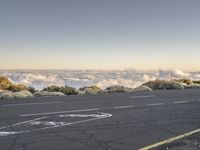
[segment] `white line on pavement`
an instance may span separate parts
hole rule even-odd
[[[119,106],[113,107],[116,109],[117,109],[130,108],[135,107],[131,105],[132,106]]]
[[[190,101],[176,101],[172,103],[176,104],[180,104],[187,103]]]
[[[48,119],[47,115],[46,117],[38,118],[35,119],[17,123],[9,126],[4,127],[1,129],[6,129],[5,131],[0,131],[0,136],[5,136],[17,134],[27,133],[35,131],[40,131],[42,130],[55,128],[60,127],[67,126],[75,124],[78,124],[91,121],[98,120],[106,118],[112,117],[112,114],[104,113],[105,112],[100,112],[97,114],[90,114],[86,115],[82,114],[71,114],[71,116],[56,116],[59,117],[63,118],[68,117],[86,117],[84,118],[92,117],[92,118],[81,120],[76,121],[72,122],[64,122],[66,121],[60,122],[56,122],[57,118],[51,118],[50,119],[51,115]],[[17,126],[19,125],[24,125],[26,127],[24,130],[23,126],[19,129],[16,129],[21,131],[13,131],[13,128],[12,131],[6,131],[9,130],[5,128],[8,128],[13,126]],[[35,129],[34,125],[38,126]],[[40,127],[37,125],[40,124]],[[44,124],[44,122],[46,123],[48,124]],[[46,119],[44,120],[41,119]],[[53,120],[55,119],[55,121]],[[14,130],[16,130],[15,128]],[[49,118],[49,121],[48,120]],[[38,120],[40,121],[37,121]]]
[[[51,112],[40,113],[30,114],[22,114],[20,115],[21,117],[32,116],[49,115],[53,114],[57,114],[67,113],[78,112],[84,112],[95,111],[99,110],[99,108],[96,108],[92,109],[87,109],[77,110],[65,111]]]
[[[146,104],[146,106],[159,106],[164,104],[162,103],[154,103],[150,104]]]
[[[128,97],[132,99],[143,98],[148,98],[155,97],[155,95],[143,95],[141,96],[134,96]]]
[[[3,126],[5,127],[0,127],[0,129],[2,129],[15,126],[19,125],[24,124],[35,121],[47,118],[48,117],[40,117],[42,118],[38,118],[31,120],[25,121],[13,124],[14,125]]]
[[[30,103],[16,104],[12,104],[2,105],[5,107],[20,106],[33,105],[40,105],[49,104],[53,104],[62,103],[62,101],[58,101],[56,102],[44,102],[34,103]]]

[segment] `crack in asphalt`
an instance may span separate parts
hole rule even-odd
[[[17,135],[16,138],[14,138],[13,142],[11,144],[9,149],[7,150],[12,150],[17,142],[18,138],[19,140],[19,135]]]

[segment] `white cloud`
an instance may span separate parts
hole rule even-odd
[[[91,70],[89,71],[28,71],[24,72],[14,71],[0,71],[0,75],[6,76],[7,77],[12,81],[16,83],[22,83],[29,86],[33,86],[38,89],[42,89],[44,87],[51,85],[55,85],[62,86],[66,85],[71,86],[78,88],[85,86],[94,85],[96,85],[102,88],[105,88],[109,86],[116,85],[120,85],[134,88],[134,87],[138,86],[143,83],[150,80],[161,79],[187,78],[195,79],[196,80],[200,79],[200,72],[196,72],[192,73],[184,72],[180,70],[160,70],[152,72],[147,72],[135,70],[113,71],[99,71]]]

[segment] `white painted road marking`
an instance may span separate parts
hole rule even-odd
[[[118,109],[131,108],[135,106],[132,105],[128,106],[117,106],[113,108]]]
[[[62,101],[57,101],[55,102],[42,102],[34,103],[30,103],[16,104],[12,104],[2,105],[5,107],[20,106],[33,105],[38,105],[51,104],[55,104],[62,103]]]
[[[138,150],[150,150],[157,147],[165,144],[169,144],[169,143],[185,138],[183,137],[187,137],[199,132],[200,132],[200,129],[196,129],[198,130],[195,130],[185,133],[181,135],[176,136],[166,140],[153,144],[140,149]]]
[[[51,112],[40,113],[30,114],[22,114],[20,115],[21,117],[32,116],[49,115],[54,114],[71,113],[78,112],[83,112],[96,111],[100,109],[98,108],[95,108],[91,109],[87,109],[77,110],[65,111]]]
[[[1,131],[0,132],[0,136],[5,136],[17,134],[26,133],[43,130],[66,126],[70,125],[77,124],[85,122],[107,118],[112,116],[112,114],[110,114],[102,112],[99,112],[95,114],[67,114],[55,116],[47,116],[26,121],[17,123],[9,126],[2,127],[0,128],[5,130]],[[75,117],[80,118],[81,120],[69,122],[69,117]],[[11,128],[15,126],[19,127],[17,128]],[[58,122],[57,120],[62,120]],[[86,118],[84,119],[81,118]]]
[[[29,123],[35,121],[36,121],[47,118],[48,117],[40,117],[42,118],[38,118],[31,120],[21,122],[10,125],[2,127],[0,127],[0,129],[4,129],[10,127],[12,127],[24,124]]]
[[[172,103],[176,104],[180,104],[187,103],[190,101],[176,101]]]
[[[128,97],[132,99],[143,98],[148,98],[155,97],[155,95],[143,95],[141,96],[134,96]]]
[[[0,131],[0,136],[5,136],[17,134],[17,132],[10,132],[4,131]]]
[[[164,104],[162,103],[154,103],[150,104],[146,104],[146,106],[159,106]]]

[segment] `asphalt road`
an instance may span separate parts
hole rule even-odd
[[[138,93],[97,95],[85,96],[46,97],[20,100],[4,100],[0,101],[0,149],[3,150],[84,150],[136,150],[157,142],[182,134],[186,132],[200,128],[200,92],[199,88],[194,90],[185,90],[159,91],[147,93]]]
[[[163,145],[156,148],[155,150],[199,150],[200,148],[200,133],[196,133],[198,134],[194,134],[190,136],[182,138],[182,139],[174,141],[168,144],[163,144]]]

